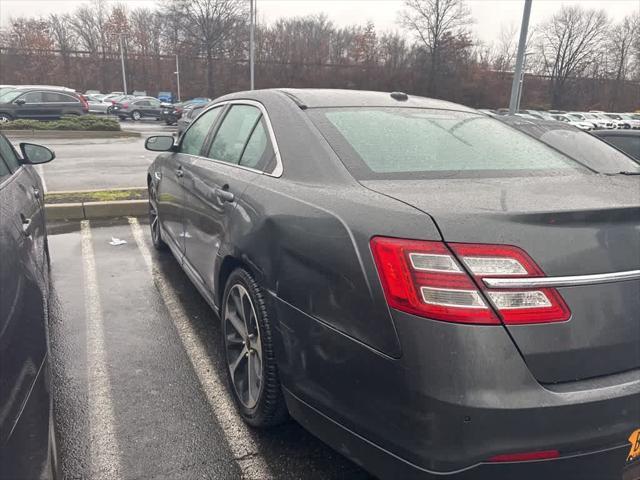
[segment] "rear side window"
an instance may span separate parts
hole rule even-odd
[[[65,94],[53,92],[43,92],[43,101],[47,103],[79,103],[78,99],[72,96]]]
[[[14,172],[20,168],[20,162],[13,148],[8,140],[4,136],[0,135],[0,156],[1,156],[11,172]]]
[[[349,169],[356,178],[425,178],[459,176],[503,176],[529,174],[560,174],[581,169],[578,163],[540,142],[494,119],[474,113],[429,109],[405,108],[364,108],[333,108],[309,110],[312,119]]]
[[[222,110],[222,107],[217,107],[206,112],[198,118],[184,134],[180,146],[180,152],[183,153],[193,155],[199,155],[205,140],[212,126]]]
[[[274,152],[268,137],[264,119],[262,119],[255,127],[244,149],[244,151],[240,160],[240,165],[256,169],[264,169],[274,155]]]
[[[248,139],[261,117],[261,113],[259,109],[250,105],[233,105],[225,117],[219,129],[209,150],[208,157],[213,159],[231,163],[238,164]]]
[[[148,106],[150,105],[149,101],[143,100],[142,101],[138,101],[134,103],[134,105],[140,107],[144,106]]]

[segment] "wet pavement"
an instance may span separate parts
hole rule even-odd
[[[235,412],[227,391],[221,350],[219,320],[195,290],[170,253],[159,254],[152,248],[147,225],[132,219],[116,223],[82,222],[53,226],[50,230],[53,290],[50,334],[55,410],[62,478],[181,479],[368,479],[365,472],[308,433],[293,421],[269,431],[253,430],[244,425]],[[113,237],[126,240],[126,244],[115,246],[108,245]]]
[[[42,144],[49,147],[55,151],[56,157],[51,163],[37,167],[48,191],[73,191],[95,189],[146,187],[146,173],[149,165],[158,154],[145,150],[144,143],[147,137],[153,135],[172,135],[176,130],[176,126],[167,126],[162,122],[151,120],[143,120],[138,122],[126,121],[121,123],[123,129],[139,132],[142,137],[114,138],[90,138],[91,134],[87,132],[87,139],[66,139],[38,138],[36,133],[33,138],[29,138],[29,142]],[[16,144],[23,140],[14,140]]]

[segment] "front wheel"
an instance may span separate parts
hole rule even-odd
[[[221,313],[223,345],[227,364],[227,373],[232,395],[240,414],[245,422],[255,427],[268,427],[280,424],[287,419],[288,414],[282,392],[274,351],[272,336],[272,328],[263,290],[252,276],[245,269],[239,268],[232,272],[227,282],[224,294]]]
[[[136,110],[132,112],[131,117],[134,121],[138,121],[140,120],[142,116],[140,112]]]

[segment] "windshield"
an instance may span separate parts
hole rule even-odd
[[[499,176],[564,174],[581,168],[577,163],[542,143],[492,118],[472,113],[431,109],[399,108],[332,108],[309,110],[312,119],[356,178],[401,178],[461,176]]]

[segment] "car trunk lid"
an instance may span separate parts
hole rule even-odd
[[[363,186],[418,208],[432,217],[446,242],[456,242],[513,245],[528,253],[548,277],[579,276],[640,270],[640,178],[636,176],[569,175],[565,176],[479,179],[373,180],[362,181]],[[505,326],[535,377],[542,383],[563,382],[611,374],[640,367],[640,280],[636,278],[606,283],[599,282],[576,286],[561,286],[557,288],[571,311],[571,318],[565,322]]]

